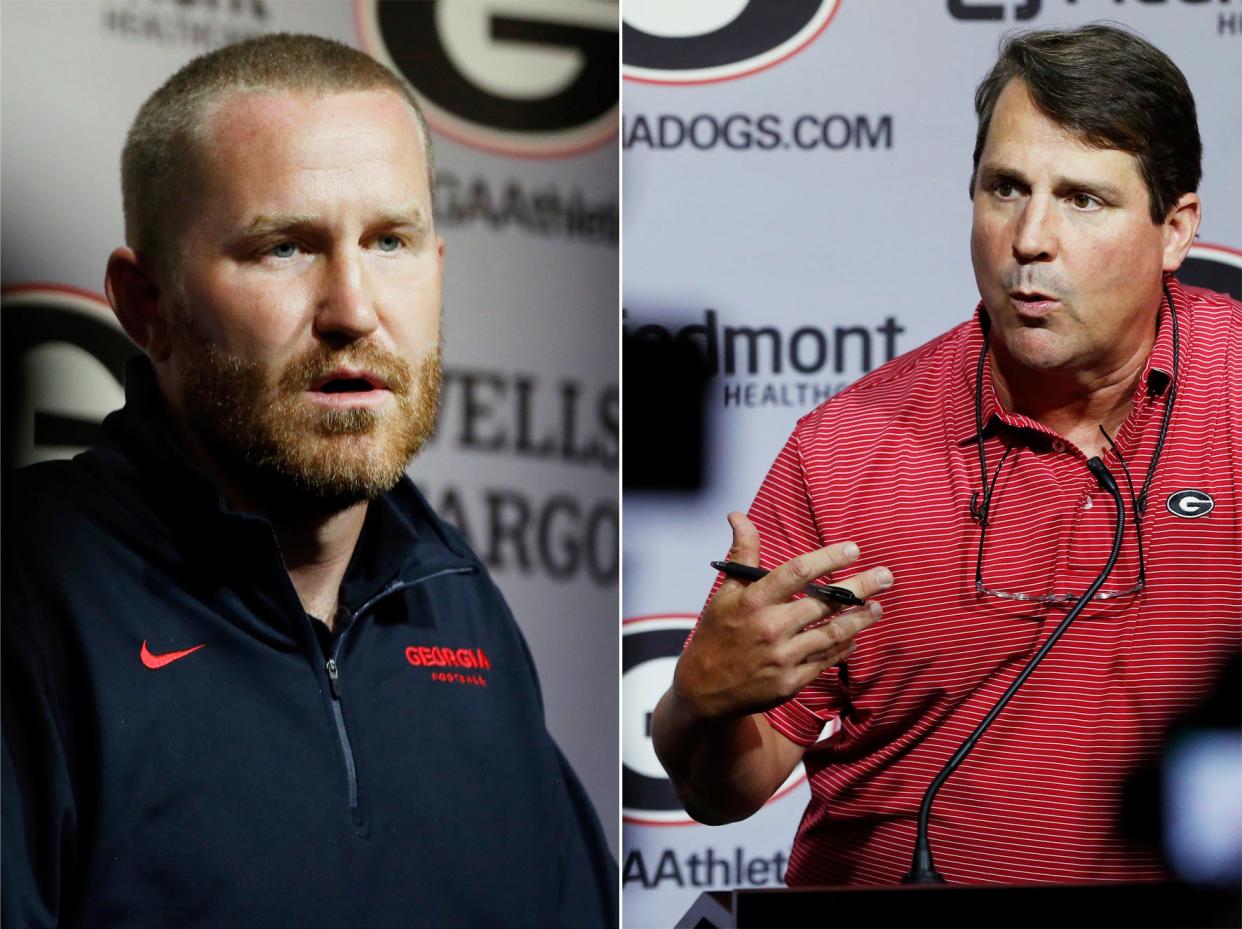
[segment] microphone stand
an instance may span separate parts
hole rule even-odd
[[[1113,499],[1117,513],[1117,522],[1111,551],[1106,565],[1079,600],[967,739],[945,765],[932,782],[925,794],[920,809],[911,870],[902,879],[902,884],[929,884],[946,883],[945,878],[935,870],[928,833],[931,805],[939,789],[960,764],[1031,673],[1109,577],[1119,556],[1124,532],[1125,514],[1124,503],[1116,481],[1099,457],[1093,457],[1086,463],[1100,485]]]

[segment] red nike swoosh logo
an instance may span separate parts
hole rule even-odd
[[[187,649],[156,655],[149,651],[147,642],[143,640],[140,655],[141,661],[147,668],[154,669],[161,668],[178,660],[204,647],[205,643]]]

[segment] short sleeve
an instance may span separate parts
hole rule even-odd
[[[770,570],[798,555],[841,540],[822,538],[814,515],[804,470],[799,430],[795,430],[775,460],[757,494],[748,514],[759,530],[761,541],[761,566]],[[783,735],[798,744],[808,747],[820,739],[824,725],[837,716],[844,697],[837,668],[829,668],[791,699],[764,713],[770,724]]]

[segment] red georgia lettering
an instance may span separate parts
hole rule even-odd
[[[482,648],[461,647],[456,649],[436,646],[410,646],[405,649],[406,660],[414,667],[458,667],[470,669],[475,668],[486,670],[492,668],[492,664]]]

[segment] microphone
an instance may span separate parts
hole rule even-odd
[[[1116,508],[1117,519],[1111,551],[1105,566],[1070,611],[971,734],[953,755],[934,779],[924,795],[920,809],[911,869],[902,879],[902,884],[931,884],[946,883],[945,878],[935,870],[928,832],[931,806],[939,789],[965,758],[988,728],[1055,643],[1103,585],[1113,570],[1119,556],[1124,532],[1125,516],[1124,502],[1115,479],[1099,457],[1093,457],[1086,463],[1102,489],[1112,497]]]

